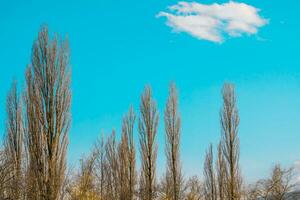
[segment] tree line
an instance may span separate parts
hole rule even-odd
[[[25,89],[19,93],[16,80],[13,82],[6,101],[6,130],[3,144],[0,153],[0,199],[25,200],[171,200],[253,200],[264,199],[281,200],[286,198],[289,192],[295,188],[293,168],[284,169],[278,164],[274,166],[269,178],[262,179],[253,184],[247,185],[242,175],[239,162],[240,152],[240,146],[238,130],[239,124],[239,116],[235,88],[233,84],[225,83],[222,89],[222,98],[223,104],[220,110],[220,116],[221,134],[219,143],[216,149],[216,156],[212,143],[207,149],[203,166],[203,180],[197,176],[189,177],[184,177],[182,171],[182,163],[180,158],[181,120],[179,109],[178,91],[174,83],[170,84],[168,97],[163,115],[165,142],[164,148],[166,159],[165,174],[161,177],[157,177],[156,164],[158,150],[157,139],[158,125],[160,116],[150,86],[146,86],[140,98],[139,114],[131,106],[122,121],[122,127],[119,141],[114,130],[107,136],[101,135],[94,145],[89,155],[80,159],[79,169],[73,171],[69,169],[66,163],[69,129],[71,121],[70,107],[71,103],[71,92],[70,88],[71,72],[69,61],[70,55],[68,40],[63,40],[56,35],[51,38],[47,27],[43,26],[40,30],[32,48],[31,61],[27,68],[25,75]],[[139,152],[141,165],[139,170],[136,166],[137,152]],[[134,135],[135,125],[138,130],[138,141],[134,141]]]

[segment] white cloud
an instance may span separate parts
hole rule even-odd
[[[259,9],[247,4],[230,1],[229,3],[219,4],[216,3],[209,5],[193,2],[180,2],[176,5],[169,7],[170,12],[160,12],[157,17],[167,17],[167,24],[177,32],[186,32],[197,38],[214,42],[220,42],[224,41],[224,35],[232,37],[238,37],[248,33],[249,35],[256,34],[259,28],[267,24],[267,20],[258,15]]]

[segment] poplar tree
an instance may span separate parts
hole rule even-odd
[[[169,91],[169,96],[167,101],[164,115],[165,129],[165,136],[166,140],[165,149],[167,160],[167,165],[166,178],[170,180],[165,180],[171,184],[167,184],[171,187],[167,190],[170,192],[172,200],[177,200],[181,199],[183,179],[182,176],[180,158],[180,148],[181,120],[180,115],[178,109],[178,99],[177,92],[175,84],[171,83]]]
[[[66,158],[68,143],[68,137],[71,118],[70,110],[71,100],[70,82],[71,76],[69,62],[69,49],[68,40],[62,41],[55,35],[51,40],[49,34],[48,29],[45,25],[40,31],[37,38],[33,44],[31,62],[26,71],[26,80],[25,103],[26,109],[25,118],[26,128],[25,132],[26,146],[28,157],[28,199],[53,200],[57,200],[62,198],[62,194],[61,190],[66,177]]]
[[[238,132],[239,118],[238,110],[236,102],[236,96],[234,86],[231,84],[226,83],[223,87],[222,93],[223,99],[223,106],[220,113],[221,123],[222,146],[222,150],[224,157],[225,166],[226,172],[225,180],[226,186],[225,184],[226,199],[231,200],[239,200],[241,197],[241,187],[242,179],[240,175],[239,158],[240,153]]]
[[[157,148],[156,139],[158,122],[159,116],[157,109],[156,104],[152,98],[152,94],[151,90],[149,86],[147,86],[144,91],[141,97],[140,109],[141,115],[139,119],[139,140],[140,144],[141,164],[141,175],[140,180],[142,188],[140,189],[142,193],[141,195],[143,200],[151,200],[155,198],[156,194],[156,170]]]

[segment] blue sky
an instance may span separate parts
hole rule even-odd
[[[164,158],[163,111],[170,81],[175,81],[180,93],[180,109],[182,116],[182,157],[184,173],[188,175],[197,174],[201,177],[204,153],[209,143],[217,144],[220,136],[219,111],[222,103],[220,92],[223,82],[230,81],[236,85],[240,115],[241,164],[242,172],[249,182],[268,175],[272,164],[279,162],[288,167],[300,159],[299,143],[300,139],[300,61],[299,57],[300,39],[299,2],[290,0],[284,1],[273,1],[245,0],[240,2],[261,9],[257,14],[268,22],[257,28],[257,33],[243,34],[239,37],[234,37],[224,30],[216,29],[222,37],[222,41],[211,41],[194,35],[167,22],[166,16],[156,17],[161,12],[173,13],[167,7],[177,5],[178,1],[144,1],[138,0],[124,1],[120,0],[112,1],[104,0],[96,1],[54,1],[3,1],[0,10],[0,132],[5,133],[5,99],[13,77],[23,86],[25,69],[30,60],[31,47],[41,25],[46,23],[51,31],[63,36],[68,35],[71,47],[72,83],[72,127],[70,132],[69,159],[70,165],[76,165],[81,155],[88,152],[101,131],[108,132],[114,127],[119,132],[122,117],[131,103],[138,112],[140,94],[146,84],[150,84],[161,114],[158,137],[159,149],[158,165],[159,173],[163,172]],[[217,3],[222,5],[228,1],[213,1],[203,0],[196,3],[207,4]]]

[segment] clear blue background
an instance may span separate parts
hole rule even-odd
[[[41,25],[46,23],[52,33],[56,32],[63,36],[68,35],[71,47],[72,81],[73,100],[72,105],[72,127],[70,133],[70,140],[68,161],[70,165],[76,166],[81,155],[88,152],[102,130],[107,134],[113,127],[119,132],[123,115],[131,103],[138,112],[140,95],[146,83],[151,85],[161,114],[158,137],[159,148],[158,167],[159,174],[163,174],[165,161],[164,154],[164,128],[162,123],[164,106],[167,96],[169,81],[176,81],[180,95],[180,108],[182,115],[182,159],[185,175],[202,175],[202,169],[204,153],[210,142],[216,145],[220,137],[219,112],[222,103],[220,92],[223,83],[227,80],[236,84],[240,114],[241,165],[242,171],[248,182],[267,175],[273,163],[280,162],[288,166],[300,159],[300,46],[300,17],[299,10],[300,2],[295,0],[277,1],[245,0],[243,2],[261,9],[260,15],[270,20],[268,25],[260,29],[258,35],[229,39],[221,44],[198,40],[184,33],[172,33],[171,29],[165,25],[165,19],[154,16],[161,11],[165,11],[168,6],[176,4],[175,0],[137,0],[63,1],[59,0],[45,1],[1,1],[0,9],[0,134],[5,133],[5,101],[6,95],[14,77],[24,88],[24,74],[26,66],[30,61],[32,42],[36,37]],[[203,3],[222,3],[227,1],[204,1],[197,1]]]

